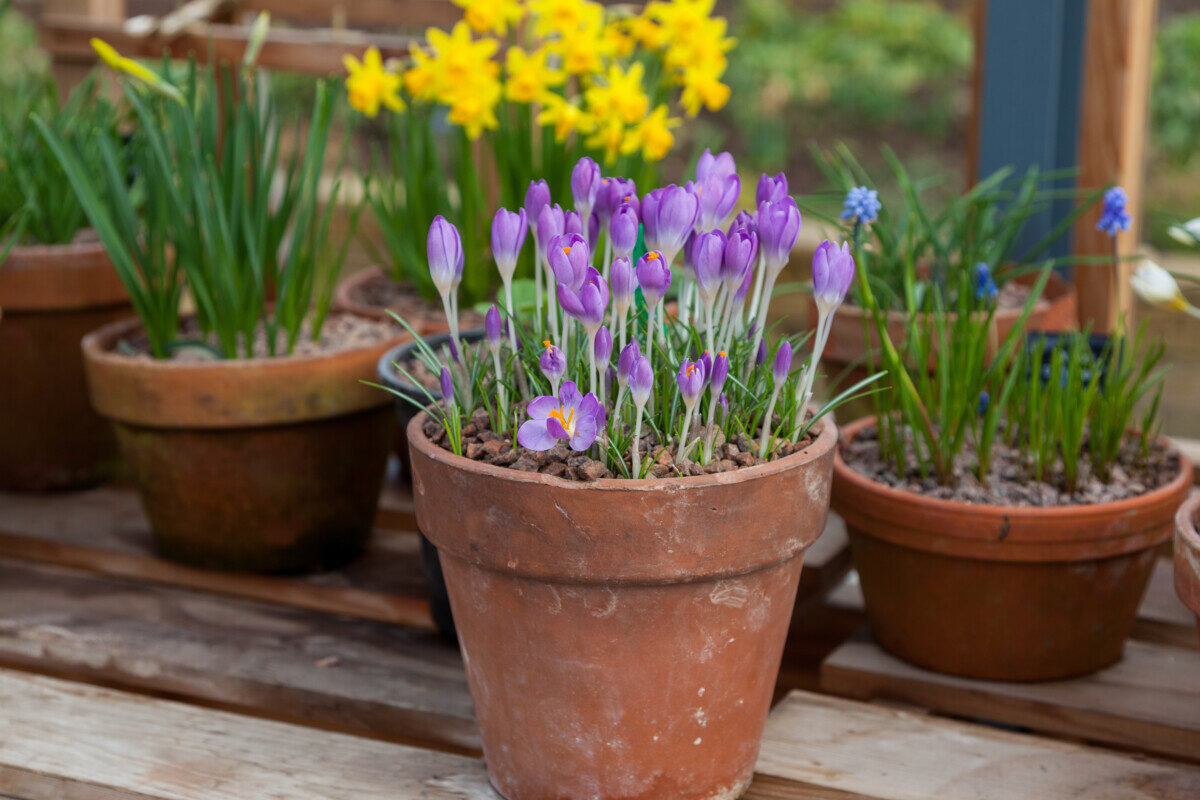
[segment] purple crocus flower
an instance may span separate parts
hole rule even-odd
[[[730,153],[724,152],[715,157],[707,148],[697,163],[695,183],[687,186],[699,199],[699,209],[696,227],[700,230],[709,230],[717,226],[729,216],[740,195],[740,182],[733,157]]]
[[[642,201],[641,213],[648,249],[660,251],[670,263],[683,247],[689,235],[693,232],[699,212],[699,201],[696,195],[679,186],[670,185],[650,192]]]
[[[590,334],[594,334],[603,321],[610,297],[608,285],[598,271],[589,266],[586,270],[584,280],[577,290],[562,283],[558,284],[558,301],[566,313],[578,320]]]
[[[529,225],[536,235],[538,228],[538,222],[542,209],[551,203],[551,194],[547,183],[544,179],[538,181],[531,181],[525,195],[525,202],[524,207]]]
[[[591,214],[596,202],[597,196],[601,186],[601,173],[599,165],[591,158],[585,156],[578,161],[572,171],[571,180],[571,188],[576,209],[581,219],[587,219]]]
[[[628,257],[621,256],[614,259],[610,268],[609,282],[614,309],[619,314],[623,314],[630,306],[637,285],[635,273]]]
[[[698,361],[703,367],[706,378],[710,375],[713,361],[710,352],[706,349],[701,354]]]
[[[843,242],[840,248],[829,240],[824,240],[817,248],[814,254],[812,265],[812,273],[814,298],[819,310],[824,314],[838,307],[843,301],[853,281],[855,273],[855,261],[850,252],[848,243]]]
[[[544,255],[548,249],[550,241],[565,232],[565,216],[561,207],[557,204],[551,205],[547,204],[540,210],[534,230],[537,237],[539,246]]]
[[[502,340],[503,332],[503,323],[497,307],[494,303],[488,310],[485,316],[485,337],[489,348],[495,353],[499,348]]]
[[[696,401],[704,389],[706,376],[702,362],[685,359],[681,363],[676,378],[678,387],[685,404],[689,408],[695,405]]]
[[[499,208],[494,216],[491,232],[491,241],[493,256],[502,279],[506,284],[511,282],[527,232],[528,222],[527,214],[524,208],[515,213]]]
[[[1131,224],[1132,219],[1126,208],[1128,200],[1125,190],[1119,186],[1114,186],[1105,192],[1102,214],[1096,229],[1114,238],[1119,232],[1128,230]]]
[[[794,200],[790,196],[781,201],[767,201],[759,205],[757,220],[759,243],[767,275],[774,276],[787,264],[800,232],[802,220],[800,212]]]
[[[588,218],[588,241],[597,243],[601,226],[601,222],[599,217],[594,211]]]
[[[695,173],[697,183],[704,183],[710,176],[726,177],[737,174],[736,166],[733,155],[727,151],[714,156],[709,148],[706,148],[698,160]]]
[[[610,329],[606,326],[601,326],[596,332],[594,344],[594,353],[597,364],[607,364],[611,357],[613,346],[613,341]]]
[[[554,447],[559,440],[567,439],[572,450],[585,451],[595,440],[599,430],[602,411],[598,398],[592,392],[582,396],[574,382],[566,381],[555,396],[538,396],[528,403],[527,412],[530,418],[520,425],[517,438],[520,445],[530,450],[543,451]]]
[[[768,201],[777,202],[788,196],[788,184],[786,176],[782,172],[773,177],[763,173],[759,180],[756,191],[756,205]]]
[[[709,380],[712,392],[718,394],[722,394],[729,370],[729,363],[727,353],[721,350],[713,360],[711,371],[709,376]]]
[[[762,366],[765,362],[767,353],[765,340],[760,340],[756,354],[755,361],[755,366]]]
[[[639,230],[639,221],[637,209],[633,204],[627,202],[620,205],[614,213],[609,223],[609,234],[612,241],[614,254],[629,259],[637,242]]]
[[[585,240],[577,233],[566,233],[550,240],[546,256],[557,283],[565,285],[573,290],[577,290],[582,286],[591,262],[591,252]]]
[[[748,274],[752,273],[758,251],[758,237],[754,232],[745,228],[741,228],[733,231],[727,238],[723,254],[722,267],[722,275],[727,292],[735,293],[745,281]]]
[[[454,402],[454,390],[453,383],[450,371],[446,366],[442,366],[440,374],[440,389],[443,402],[448,406]]]
[[[725,250],[727,242],[725,235],[720,229],[714,229],[696,236],[691,248],[691,259],[697,286],[702,302],[707,306],[712,304],[721,285]]]
[[[729,230],[729,235],[732,235],[734,231],[743,229],[757,234],[757,222],[755,214],[745,210],[741,210],[736,216]]]
[[[581,237],[584,233],[582,220],[579,214],[574,211],[569,211],[564,213],[564,233],[569,234],[579,234]]]
[[[653,309],[666,293],[671,283],[671,271],[661,252],[652,251],[645,254],[638,260],[635,270],[638,283],[642,290],[648,307]]]
[[[542,342],[545,348],[539,359],[540,370],[551,383],[553,387],[557,387],[558,382],[565,372],[567,367],[565,354],[551,342],[547,340]]]
[[[782,384],[787,378],[790,371],[792,360],[792,347],[790,343],[785,340],[780,345],[776,353],[772,369],[772,373],[774,381],[777,386]]]
[[[637,203],[636,186],[634,180],[616,177],[602,179],[600,188],[596,199],[595,212],[598,216],[602,225],[607,228],[613,215],[623,203],[632,202]]]
[[[461,239],[457,228],[439,214],[434,219],[430,227],[427,238],[427,252],[430,274],[433,281],[440,294],[447,295],[457,287],[461,279],[464,263],[464,256]]]
[[[618,358],[616,375],[618,383],[622,388],[626,386],[638,361],[641,357],[641,353],[638,345],[635,341],[623,348]]]
[[[639,408],[644,407],[651,395],[653,389],[654,377],[650,362],[645,356],[640,355],[636,358],[628,379],[628,387],[635,404]]]

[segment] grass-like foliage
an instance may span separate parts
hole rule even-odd
[[[292,353],[307,317],[315,339],[320,333],[350,236],[336,243],[331,223],[336,202],[323,199],[322,175],[334,112],[334,96],[319,85],[310,119],[288,127],[278,118],[267,74],[247,63],[239,70],[199,66],[192,61],[177,84],[164,85],[166,78],[124,80],[122,91],[135,125],[127,166],[113,143],[101,139],[95,155],[82,151],[43,118],[37,123],[57,156],[87,216],[108,251],[142,321],[155,357],[165,357],[182,342],[180,301],[185,292],[193,300],[200,337],[225,358],[250,357],[257,333],[265,334],[270,356]],[[340,185],[334,184],[328,197],[337,198]]]

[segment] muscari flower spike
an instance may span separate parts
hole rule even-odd
[[[993,279],[990,269],[986,263],[980,262],[975,269],[976,273],[975,278],[975,297],[977,301],[981,301],[989,303],[995,300],[998,294],[998,288]]]
[[[881,208],[876,191],[865,186],[859,186],[850,189],[845,198],[841,219],[860,224],[868,224],[876,219]]]
[[[1115,186],[1105,191],[1103,207],[1100,220],[1097,224],[1097,230],[1104,232],[1111,237],[1115,237],[1118,233],[1129,229],[1132,219],[1127,210],[1128,199],[1125,190],[1119,186]]]

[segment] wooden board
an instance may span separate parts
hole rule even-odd
[[[1200,796],[1200,768],[1162,763],[1051,740],[815,694],[795,692],[775,708],[769,717],[757,767],[760,776],[789,780],[841,794],[812,795],[846,800],[872,798],[879,800],[1166,800],[1194,800]]]
[[[1126,645],[1124,658],[1118,664],[1091,675],[1069,680],[1039,683],[1009,683],[973,680],[935,673],[912,666],[886,653],[864,631],[835,650],[821,667],[822,690],[859,699],[884,699],[909,703],[944,713],[1027,727],[1035,730],[1085,739],[1174,757],[1200,759],[1200,652],[1130,640]]]
[[[17,797],[113,800],[309,800],[316,798],[459,800],[496,800],[480,760],[204,708],[0,669],[0,791]],[[1140,759],[798,691],[784,700],[769,717],[758,764],[758,773],[747,797],[756,800],[1008,800],[1012,798],[1047,800],[1182,800],[1200,797],[1200,770]]]
[[[434,634],[365,620],[357,620],[189,590],[142,584],[57,568],[0,559],[0,661],[2,665],[231,708],[249,713],[462,752],[477,753],[479,744],[463,667],[457,648]]]
[[[340,570],[307,576],[277,577],[217,572],[190,568],[156,558],[148,526],[134,492],[124,487],[104,487],[70,494],[25,494],[0,492],[0,554],[7,557],[76,568],[111,576],[202,590],[431,630],[426,586],[420,567],[417,536],[409,533],[377,529],[363,557]]]

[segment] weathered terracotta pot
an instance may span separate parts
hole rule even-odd
[[[341,279],[335,288],[334,308],[379,320],[391,320],[387,307],[366,302],[362,297],[363,290],[371,284],[390,280],[379,266],[372,266],[349,275]],[[436,301],[428,302],[414,290],[404,294],[399,308],[394,310],[421,334],[445,332],[449,329],[441,305]]]
[[[0,267],[0,305],[4,310],[4,321],[0,328],[0,362],[8,378],[0,388],[0,488],[36,490],[73,488],[97,482],[116,468],[117,446],[110,427],[90,408],[78,343],[87,332],[129,314],[128,297],[102,246],[94,241],[75,244],[15,247]]]
[[[888,651],[923,668],[969,677],[1011,681],[1051,680],[1089,673],[1117,661],[1130,632],[1159,547],[1171,535],[1175,513],[1190,488],[1193,468],[1182,458],[1180,474],[1166,486],[1133,499],[1084,506],[1033,508],[970,504],[930,498],[877,484],[851,469],[839,456],[834,467],[833,508],[845,519],[873,637]],[[844,428],[842,436],[846,444],[875,421],[867,417]]]
[[[1197,516],[1200,511],[1200,494],[1190,497],[1180,508],[1176,516],[1176,528],[1174,544],[1175,574],[1175,584],[1178,595],[1189,608],[1196,614],[1198,630],[1200,634],[1200,536],[1196,524]]]
[[[410,423],[416,514],[421,527],[440,551],[491,782],[509,800],[592,798],[599,800],[712,800],[738,797],[749,785],[784,645],[805,549],[820,535],[826,515],[836,429],[829,421],[810,448],[771,463],[711,476],[642,480],[608,479],[583,484],[494,466],[455,456],[427,440],[423,413]]]
[[[380,492],[394,420],[389,395],[359,382],[371,378],[380,353],[399,342],[399,337],[371,346],[318,356],[176,363],[114,353],[118,341],[140,332],[138,320],[127,320],[98,329],[82,340],[89,387],[96,410],[113,422],[129,472],[138,490],[162,556],[198,567],[267,572],[286,572],[335,567],[357,556],[370,533]]]

